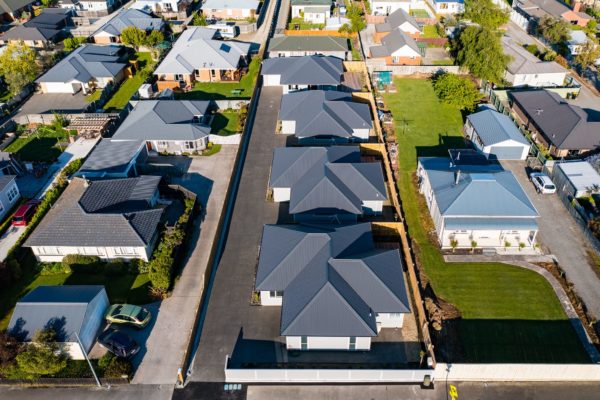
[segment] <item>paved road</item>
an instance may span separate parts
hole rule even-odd
[[[8,388],[0,387],[0,400],[46,400],[50,399],[63,400],[131,400],[135,399],[152,400],[164,400],[171,399],[173,391],[173,386],[147,385],[127,385],[114,387],[109,390],[105,388],[89,388],[85,387],[77,388],[22,388],[16,387]]]
[[[513,172],[540,214],[538,221],[539,230],[538,239],[550,252],[556,256],[562,268],[566,273],[568,278],[575,286],[577,292],[581,297],[590,311],[596,318],[600,318],[600,281],[590,266],[586,252],[586,246],[587,240],[574,220],[556,195],[538,195],[529,180],[525,168],[525,163],[521,161],[504,161],[503,166]]]
[[[276,223],[279,209],[278,204],[266,202],[266,194],[273,148],[285,145],[285,136],[275,134],[278,113],[282,92],[280,87],[262,89],[257,105],[256,118],[253,123],[248,150],[235,203],[229,232],[223,255],[218,265],[214,282],[208,303],[208,307],[193,368],[191,381],[223,382],[225,357],[233,353],[234,346],[242,328],[254,339],[263,339],[272,340],[271,325],[279,323],[279,309],[275,307],[253,307],[263,316],[258,319],[251,318],[249,309],[263,223]],[[265,324],[264,320],[272,323]]]
[[[203,292],[204,277],[210,253],[218,226],[238,146],[234,145],[223,145],[221,152],[209,157],[194,157],[186,175],[174,181],[198,194],[198,199],[204,208],[202,223],[196,220],[192,241],[194,247],[171,296],[160,305],[154,326],[144,349],[145,354],[133,379],[133,383],[154,384],[175,384],[177,377],[177,370],[181,367],[195,321],[197,312]]]

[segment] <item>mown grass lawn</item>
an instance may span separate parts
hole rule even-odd
[[[4,151],[11,153],[16,153],[22,161],[39,162],[54,162],[64,150],[59,143],[68,141],[69,132],[63,128],[57,129],[50,126],[42,126],[32,133],[22,134],[11,143]]]
[[[239,112],[229,111],[224,111],[218,113],[214,115],[213,121],[211,125],[211,132],[215,134],[226,136],[242,132],[239,128]]]
[[[426,25],[424,26],[423,27],[423,32],[422,37],[425,38],[438,38],[442,37],[439,34],[435,25]]]
[[[139,52],[135,54],[138,61],[138,68],[133,77],[127,78],[113,95],[102,108],[110,112],[116,112],[124,108],[132,97],[143,83],[148,75],[143,74],[141,70],[147,70],[152,71],[154,63],[149,52]]]
[[[436,295],[455,305],[461,312],[462,318],[459,323],[460,340],[467,362],[590,362],[549,283],[538,274],[518,267],[499,263],[445,263],[436,243],[432,243],[427,234],[433,227],[423,198],[418,193],[413,179],[418,156],[448,156],[447,149],[467,147],[461,133],[463,121],[460,111],[439,102],[428,80],[396,79],[397,94],[384,94],[386,103],[395,118],[399,152],[399,175],[398,184],[410,236],[417,245],[415,251],[418,255],[419,263],[429,278]]]
[[[247,73],[241,78],[240,82],[197,82],[192,90],[188,92],[175,94],[177,99],[186,100],[208,100],[231,99],[247,99],[251,97],[257,77],[261,62],[260,58],[256,57],[250,62]],[[235,91],[241,91],[241,94],[234,94]]]

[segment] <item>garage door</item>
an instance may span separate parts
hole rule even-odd
[[[524,148],[516,146],[511,147],[507,146],[492,146],[490,149],[490,154],[495,156],[498,160],[521,160]]]

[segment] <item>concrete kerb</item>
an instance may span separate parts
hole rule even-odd
[[[470,256],[457,256],[445,256],[444,260],[449,263],[456,262],[505,262],[508,264],[520,267],[537,273],[546,279],[546,281],[550,284],[579,338],[590,358],[593,363],[600,363],[600,354],[592,342],[583,325],[568,296],[561,285],[551,273],[543,268],[524,260],[519,260],[512,258],[509,260],[498,259],[493,257],[480,256],[475,259]],[[545,262],[555,260],[553,257],[547,256],[534,257],[527,257],[534,262]]]

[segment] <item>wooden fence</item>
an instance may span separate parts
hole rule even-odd
[[[357,33],[343,33],[336,30],[284,30],[284,34],[287,36],[326,36],[346,38],[352,38],[352,39],[357,37]]]

